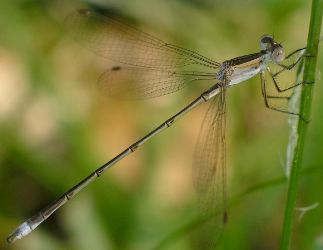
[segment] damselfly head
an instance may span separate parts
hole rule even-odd
[[[275,63],[279,63],[285,59],[285,53],[283,48],[281,44],[276,42],[273,37],[274,36],[269,35],[265,34],[267,35],[263,35],[260,40],[260,46],[262,50],[264,50],[269,53],[271,58]]]

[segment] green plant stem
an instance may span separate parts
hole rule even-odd
[[[322,4],[323,0],[312,0],[312,6],[310,23],[308,36],[306,53],[307,57],[305,59],[303,79],[305,83],[302,88],[300,106],[300,114],[305,120],[309,120],[312,100],[312,93],[314,84],[308,84],[315,82],[316,66],[318,52],[318,48],[322,19]],[[289,249],[290,242],[292,234],[293,220],[297,196],[298,183],[301,169],[305,138],[306,138],[307,124],[303,119],[299,119],[297,129],[298,135],[298,139],[294,153],[288,188],[287,203],[286,201],[285,215],[280,249],[285,250]]]

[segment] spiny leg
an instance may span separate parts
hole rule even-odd
[[[270,95],[266,95],[266,98],[269,99],[284,99],[288,101],[290,100],[291,96],[278,96]]]
[[[298,57],[296,61],[289,65],[281,64],[277,64],[278,66],[282,68],[282,69],[275,73],[271,72],[270,68],[268,66],[267,68],[276,89],[279,93],[286,91],[287,91],[303,84],[312,84],[315,82],[304,82],[304,81],[296,83],[286,88],[284,88],[280,87],[278,82],[277,81],[276,77],[280,75],[282,73],[287,70],[291,70],[297,65],[300,63],[303,63],[303,59],[306,57],[312,57],[309,55],[303,54]],[[306,47],[304,48],[298,49],[286,56],[285,60],[287,60],[297,53],[306,49]]]
[[[290,90],[294,88],[303,84],[314,84],[314,82],[308,82],[302,81],[294,84],[286,88],[283,88],[279,87],[279,85],[276,79],[277,74],[273,74],[268,67],[267,69],[272,80],[274,84],[276,90],[280,93]]]
[[[267,69],[268,71],[272,81],[273,81],[275,88],[279,93],[285,92],[294,88],[303,84],[305,84],[305,82],[303,81],[296,83],[286,88],[281,88],[279,85],[279,84],[276,79],[276,78],[274,77],[278,75],[272,73],[268,67]]]
[[[296,50],[287,55],[284,60],[285,61],[289,59],[297,53],[299,53],[300,55],[295,62],[294,62],[289,65],[288,65],[281,63],[276,64],[282,68],[282,69],[274,74],[274,76],[276,76],[280,74],[282,72],[286,70],[290,70],[294,68],[300,61],[306,57],[313,57],[312,55],[304,54],[300,54],[305,50],[306,50],[306,47],[304,47]]]
[[[261,85],[262,95],[263,95],[266,108],[277,111],[283,113],[297,116],[301,119],[306,122],[308,122],[301,114],[293,112],[291,112],[285,109],[281,109],[276,107],[273,107],[268,100],[269,99],[285,99],[289,100],[290,98],[291,97],[283,96],[279,96],[267,95],[266,82],[265,76],[263,71],[260,75],[261,81]]]

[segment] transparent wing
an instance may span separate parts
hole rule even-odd
[[[214,245],[220,236],[227,218],[226,209],[226,184],[225,161],[225,127],[226,123],[225,110],[225,89],[212,101],[203,122],[198,143],[197,145],[194,166],[194,185],[199,198],[199,208],[202,218],[206,219],[201,227],[199,231],[200,237],[199,245],[204,246],[199,249],[208,249]]]
[[[98,89],[107,95],[107,96],[120,97],[127,99],[140,99],[156,97],[172,93],[182,89],[188,83],[197,80],[215,80],[215,73],[206,73],[194,71],[170,71],[151,68],[127,67],[117,66],[105,71],[100,77],[98,81]]]
[[[112,60],[134,66],[168,68],[172,68],[195,64],[199,64],[211,68],[218,68],[221,64],[216,62],[193,51],[169,44],[162,41],[123,23],[115,19],[90,10],[79,10],[71,13],[66,19],[66,24],[67,28],[74,38],[96,54]]]

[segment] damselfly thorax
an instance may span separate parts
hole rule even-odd
[[[267,63],[273,61],[274,63],[278,63],[284,60],[284,51],[282,46],[274,40],[272,36],[268,35],[264,35],[260,40],[260,45],[262,49],[260,52],[237,57],[229,60],[224,61],[221,65],[220,69],[216,76],[217,79],[225,83],[230,86],[241,82],[249,79],[267,69]]]

